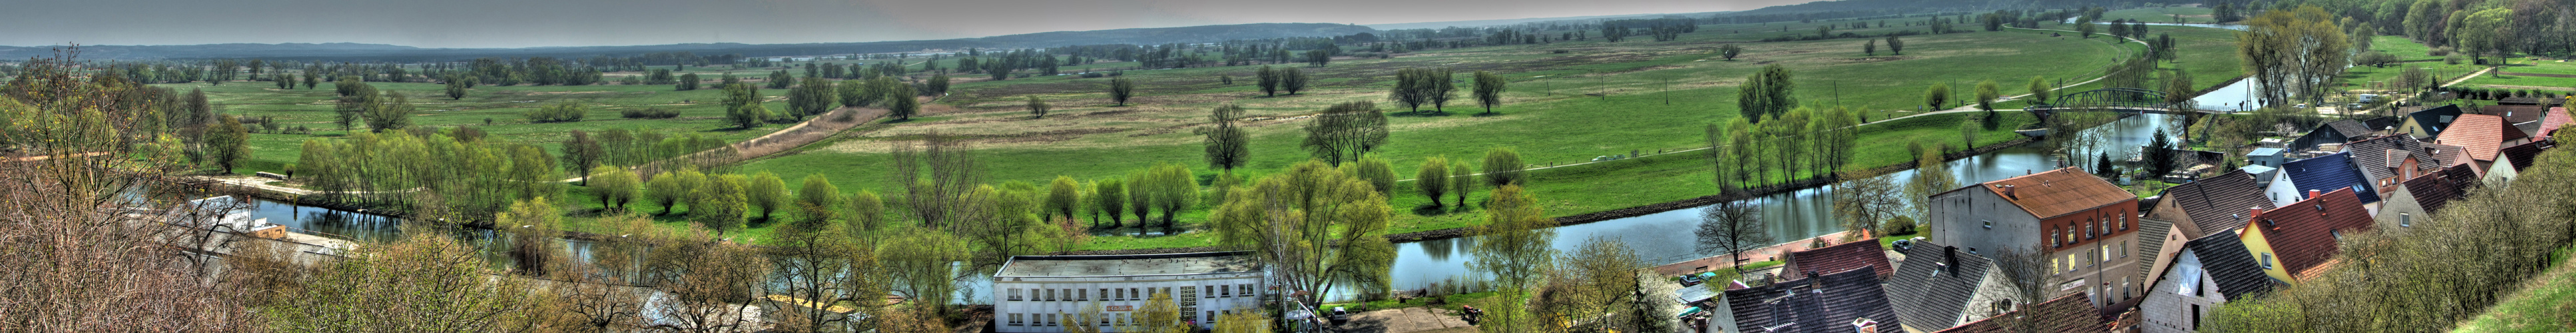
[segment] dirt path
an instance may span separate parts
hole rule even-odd
[[[730,164],[766,156],[818,142],[840,132],[871,122],[888,114],[890,110],[879,108],[865,108],[841,107],[803,122],[762,136],[729,145],[734,151],[734,156],[717,156],[718,164]],[[720,154],[722,150],[708,150],[690,155]],[[587,177],[576,177],[561,180],[565,182],[575,182]]]
[[[2448,87],[2459,84],[2485,74],[2496,69],[2494,67],[2490,67],[2448,82],[2439,87]]]

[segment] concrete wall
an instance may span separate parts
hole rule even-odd
[[[2428,222],[2432,215],[2421,206],[2417,198],[2401,187],[2394,194],[2381,201],[2380,206],[2374,217],[2374,228],[2384,233],[2401,233],[2412,228],[2404,225],[2421,225]]]
[[[1971,188],[1935,195],[1929,216],[1930,238],[1943,245],[1956,246],[1971,254],[1989,257],[2006,248],[2029,248],[2041,243],[2042,232],[2038,218],[2028,214],[1980,184]]]

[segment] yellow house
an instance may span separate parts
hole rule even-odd
[[[2269,210],[2255,210],[2254,217],[2237,230],[2238,237],[2266,274],[2285,283],[2292,282],[2333,265],[2333,257],[2339,252],[2338,243],[2343,233],[2367,230],[2375,225],[2375,220],[2361,204],[2354,188],[2345,188],[2332,192],[2312,195],[2307,199]]]

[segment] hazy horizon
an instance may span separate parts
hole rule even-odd
[[[433,3],[385,1],[248,0],[238,1],[101,0],[93,1],[42,1],[21,5],[0,19],[0,46],[107,45],[185,45],[241,43],[344,43],[383,44],[429,48],[500,48],[652,45],[692,43],[788,44],[950,39],[1047,32],[1263,23],[1383,24],[1748,10],[1815,0],[1684,1],[1680,0],[1604,0],[1572,5],[1561,1],[1497,0],[1462,7],[1429,0],[1202,1],[1118,0],[1015,1],[999,0],[904,1],[900,0],[760,0],[733,2],[662,0],[555,0],[539,1],[461,0]]]

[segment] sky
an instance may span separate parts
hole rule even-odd
[[[1747,10],[1810,0],[1045,0],[311,0],[16,0],[0,13],[0,46],[86,45],[176,45],[234,43],[371,43],[436,48],[496,48],[675,44],[680,43],[812,43],[963,38],[1039,32],[1253,23],[1334,23],[1367,24]]]

